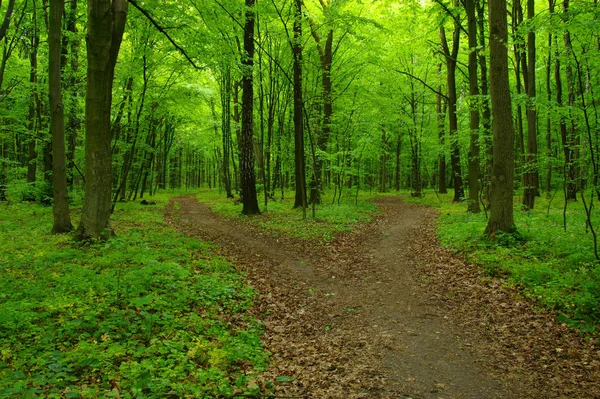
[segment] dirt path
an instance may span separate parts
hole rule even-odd
[[[265,346],[272,354],[273,365],[258,384],[276,381],[276,392],[281,395],[311,398],[450,398],[473,399],[557,397],[574,398],[596,398],[597,379],[590,381],[590,374],[597,373],[599,364],[587,362],[593,369],[584,372],[589,383],[578,393],[582,378],[565,388],[569,376],[561,377],[560,371],[569,369],[564,364],[547,358],[543,365],[536,361],[537,351],[542,352],[564,337],[579,342],[577,348],[598,355],[597,348],[556,326],[545,328],[555,335],[546,341],[531,339],[534,343],[510,335],[536,334],[536,327],[552,319],[521,303],[506,305],[507,309],[496,309],[496,300],[506,300],[502,295],[514,295],[500,288],[490,291],[479,275],[439,247],[434,232],[435,211],[427,208],[403,203],[397,198],[384,198],[377,201],[383,212],[376,220],[357,232],[339,238],[325,248],[266,236],[247,224],[222,219],[191,197],[181,197],[174,200],[181,205],[168,207],[167,220],[182,232],[216,243],[227,257],[248,274],[248,280],[258,292],[256,314],[265,324]],[[515,319],[524,310],[533,315],[526,322]],[[530,346],[526,351],[521,347],[506,348],[514,342]],[[512,312],[515,318],[501,319]]]

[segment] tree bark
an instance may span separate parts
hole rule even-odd
[[[458,140],[457,98],[456,85],[456,74],[457,60],[460,38],[460,26],[456,20],[454,27],[452,49],[450,49],[446,37],[445,29],[441,26],[440,31],[440,36],[446,61],[448,102],[449,130],[451,153],[451,164],[454,186],[454,195],[453,202],[460,202],[464,197],[464,192],[460,156],[460,150]]]
[[[294,64],[293,68],[294,92],[294,132],[295,154],[295,197],[294,208],[301,207],[306,210],[307,205],[304,142],[303,107],[302,86],[302,46],[301,42],[302,38],[302,0],[295,0],[294,40],[292,48]]]
[[[579,152],[577,148],[578,140],[578,133],[575,128],[574,118],[572,113],[575,106],[574,79],[571,61],[573,58],[573,51],[571,39],[571,34],[569,30],[565,28],[564,41],[567,62],[566,62],[565,70],[567,83],[568,127],[565,122],[566,134],[566,138],[564,142],[566,146],[565,152],[568,157],[568,163],[566,156],[565,161],[567,172],[567,200],[576,200],[578,187],[580,184],[577,169],[577,164],[579,156]],[[568,18],[569,6],[569,0],[563,0],[563,18]]]
[[[240,145],[240,159],[241,191],[243,207],[242,214],[247,215],[260,214],[259,210],[256,189],[256,182],[254,166],[253,135],[253,105],[254,95],[253,82],[254,50],[254,29],[255,21],[254,8],[255,0],[245,0],[246,7],[244,33],[244,53],[242,57],[243,72],[242,87],[243,85],[242,102],[242,124]]]
[[[480,82],[480,88],[482,107],[482,111],[481,115],[482,121],[482,133],[484,140],[486,150],[485,157],[485,170],[484,183],[485,188],[484,193],[487,200],[490,196],[489,192],[491,179],[493,162],[493,148],[491,130],[491,114],[489,100],[489,90],[488,71],[486,55],[485,9],[485,0],[476,0],[478,15],[479,39],[479,47],[480,47],[478,59],[481,79]]]
[[[470,142],[468,164],[468,181],[469,189],[468,212],[476,213],[480,212],[479,199],[479,177],[480,173],[479,168],[479,127],[480,123],[479,102],[478,69],[477,51],[478,43],[476,9],[475,0],[466,0],[465,5],[468,21],[468,32],[469,54],[468,66],[470,99],[469,103],[470,109]]]
[[[61,82],[61,37],[63,5],[61,0],[50,0],[49,37],[49,97],[51,118],[50,129],[52,138],[53,166],[52,182],[53,186],[53,209],[54,225],[51,233],[57,234],[71,231],[73,227],[70,220],[67,183],[64,126],[64,109],[62,101]]]
[[[515,231],[513,208],[514,174],[514,129],[512,121],[511,96],[508,75],[508,53],[506,45],[508,37],[506,0],[490,0],[489,5],[490,35],[490,93],[492,106],[493,152],[493,166],[491,183],[490,216],[484,234],[493,237],[499,232],[509,233]]]
[[[81,221],[76,234],[79,239],[103,238],[107,233],[112,234],[109,221],[111,205],[112,172],[111,137],[110,121],[114,72],[127,17],[127,0],[88,0],[88,9],[87,58],[88,56],[86,106],[85,116],[86,126],[85,149],[86,171],[85,192],[82,210]]]
[[[537,161],[537,124],[535,67],[536,59],[536,43],[535,32],[532,27],[528,34],[528,38],[527,95],[528,99],[526,115],[528,124],[527,147],[524,181],[524,193],[523,204],[526,209],[534,209],[535,198],[538,193],[539,187]],[[534,0],[527,0],[527,18],[531,21],[534,17]]]

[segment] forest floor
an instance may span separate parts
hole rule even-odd
[[[191,196],[173,198],[166,211],[166,221],[183,233],[217,244],[225,257],[234,262],[257,292],[255,313],[265,324],[264,345],[271,354],[271,366],[256,383],[264,392],[274,382],[276,394],[285,397],[330,399],[339,398],[487,399],[502,398],[600,398],[600,347],[593,341],[555,321],[555,316],[538,308],[520,295],[518,289],[484,276],[479,269],[439,245],[435,231],[436,211],[426,207],[404,203],[397,197],[384,197],[375,201],[382,211],[374,220],[353,232],[341,235],[328,244],[269,237],[247,223],[222,218]]]

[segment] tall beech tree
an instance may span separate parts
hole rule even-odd
[[[526,209],[534,209],[535,197],[538,193],[539,183],[537,161],[537,118],[536,95],[536,37],[534,28],[530,24],[527,39],[528,58],[527,69],[527,104],[526,113],[528,130],[527,137],[527,150],[525,156],[524,189],[523,200],[523,204]],[[535,15],[535,0],[527,0],[527,17],[530,23],[533,19]]]
[[[460,44],[460,38],[461,28],[459,16],[455,15],[451,15],[454,21],[454,27],[451,45],[448,41],[444,26],[440,26],[440,38],[444,57],[446,62],[447,82],[448,112],[449,123],[450,151],[452,177],[454,184],[454,196],[453,201],[458,202],[464,198],[464,191],[461,167],[460,147],[458,141],[457,95],[456,80],[456,74]]]
[[[467,16],[468,24],[468,34],[469,56],[468,61],[469,91],[470,97],[469,101],[470,115],[470,141],[468,157],[468,184],[469,188],[468,211],[475,213],[480,212],[479,199],[479,193],[480,189],[479,178],[479,165],[480,161],[479,152],[479,130],[480,126],[479,95],[478,64],[477,53],[478,43],[476,9],[476,0],[465,0],[464,4]]]
[[[100,238],[112,231],[110,226],[112,174],[111,137],[111,119],[112,89],[116,63],[122,40],[127,17],[128,4],[126,0],[88,0],[87,69],[87,86],[85,107],[85,123],[86,127],[85,146],[85,192],[80,223],[76,233],[78,239]]]
[[[243,42],[243,47],[244,51],[242,55],[243,76],[242,81],[242,124],[240,146],[240,159],[241,189],[243,207],[242,214],[247,215],[260,214],[256,189],[256,182],[254,164],[254,145],[253,141],[254,121],[254,81],[253,77],[255,45],[254,41],[255,13],[254,7],[255,5],[255,0],[245,0],[246,9]]]
[[[62,0],[50,0],[49,6],[50,10],[49,17],[49,92],[50,114],[51,118],[50,127],[52,139],[53,164],[52,173],[54,226],[51,232],[55,233],[63,233],[73,230],[69,213],[66,158],[64,127],[64,108],[62,99],[61,80],[61,39],[63,4]]]
[[[515,231],[513,206],[514,184],[514,129],[512,115],[511,95],[508,74],[508,51],[507,47],[508,33],[506,0],[501,0],[489,0],[490,48],[490,92],[492,108],[493,148],[493,164],[491,180],[490,215],[484,234],[492,237],[501,232],[509,233]]]
[[[307,206],[305,161],[304,144],[304,127],[302,81],[302,63],[303,59],[302,40],[302,0],[295,0],[295,16],[293,29],[294,33],[292,47],[293,58],[294,104],[294,140],[295,146],[294,150],[295,158],[295,185],[296,183],[294,208],[301,207],[305,210]]]

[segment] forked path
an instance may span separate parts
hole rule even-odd
[[[248,281],[257,291],[256,314],[265,324],[264,346],[271,352],[272,366],[257,384],[263,386],[274,380],[277,395],[305,398],[454,398],[469,399],[574,397],[578,395],[540,394],[546,385],[543,375],[527,374],[531,361],[520,356],[518,345],[510,350],[506,344],[488,341],[494,330],[489,324],[503,323],[510,330],[510,322],[496,321],[492,302],[484,298],[481,304],[470,305],[463,309],[451,298],[463,295],[463,301],[473,300],[459,288],[439,286],[446,273],[455,273],[445,265],[459,262],[439,247],[434,232],[435,210],[404,203],[398,198],[388,197],[375,201],[383,212],[373,222],[354,233],[344,235],[325,247],[291,240],[271,238],[245,223],[223,219],[190,196],[175,198],[167,209],[166,220],[183,233],[216,243],[224,255],[248,275]],[[544,315],[534,317],[537,322],[547,320]]]

